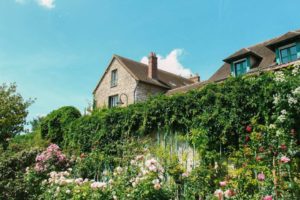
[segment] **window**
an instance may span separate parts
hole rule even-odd
[[[115,96],[110,96],[108,100],[109,100],[109,108],[116,107],[118,105],[119,99],[118,95],[113,95]]]
[[[290,45],[283,47],[279,49],[281,62],[283,64],[297,60],[297,49],[296,44],[291,44],[293,45]]]
[[[112,71],[111,74],[111,87],[113,87],[117,86],[118,77],[117,74],[117,69],[116,69]]]
[[[247,72],[247,66],[248,68],[247,63],[247,59],[243,59],[243,60],[235,62],[234,65],[234,75],[237,76],[244,74]]]

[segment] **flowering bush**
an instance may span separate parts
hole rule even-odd
[[[52,170],[61,169],[68,166],[69,165],[65,155],[62,152],[59,147],[55,144],[50,144],[45,151],[44,151],[36,157],[36,163],[34,169],[37,172],[46,172]]]
[[[51,199],[54,197],[57,199],[118,199],[168,199],[172,198],[172,194],[170,185],[167,185],[163,175],[164,169],[156,159],[150,158],[146,160],[142,155],[135,158],[128,167],[116,167],[114,171],[110,172],[106,170],[103,172],[101,177],[96,180],[92,180],[80,178],[72,178],[71,172],[72,168],[67,171],[58,172],[54,171],[49,173],[49,178],[43,181],[44,192],[41,197],[44,199]]]

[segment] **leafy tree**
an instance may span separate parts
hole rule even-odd
[[[16,84],[9,84],[11,85],[2,84],[0,87],[0,145],[2,145],[4,150],[7,148],[9,139],[13,137],[17,134],[24,130],[24,125],[26,122],[26,118],[28,114],[27,108],[34,102],[31,100],[24,100],[22,96],[16,91]]]

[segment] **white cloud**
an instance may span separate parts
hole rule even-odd
[[[37,0],[37,1],[39,5],[48,9],[51,9],[55,8],[55,0]]]
[[[175,74],[180,75],[184,77],[189,77],[192,73],[192,71],[181,64],[179,58],[184,54],[184,50],[182,49],[173,49],[168,55],[164,57],[160,55],[157,55],[158,61],[158,68]],[[146,56],[144,56],[141,60],[142,63],[147,64],[148,64],[148,57]]]

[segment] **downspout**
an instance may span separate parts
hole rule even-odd
[[[137,79],[136,81],[136,85],[134,91],[134,98],[133,102],[135,105],[136,101],[136,92],[138,85],[139,81]]]

